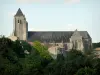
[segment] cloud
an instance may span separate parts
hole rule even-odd
[[[66,26],[67,30],[69,31],[73,31],[77,29],[78,30],[82,30],[82,27],[81,26],[77,24],[78,25],[74,24],[69,24],[67,25]]]
[[[13,16],[17,13],[14,12],[8,12],[8,16]]]
[[[80,0],[64,0],[64,3],[72,4],[75,3],[80,3]]]
[[[73,24],[68,24],[67,26],[67,30],[75,30],[75,28]]]
[[[56,0],[16,0],[17,3],[58,3],[60,1]],[[64,0],[64,4],[65,3],[71,4],[74,3],[79,3],[81,1],[79,0]],[[62,1],[63,1],[63,0],[62,0]]]
[[[16,0],[17,3],[53,3],[57,0]]]

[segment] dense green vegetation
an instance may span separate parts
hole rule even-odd
[[[93,48],[97,48],[100,47],[100,42],[96,43],[91,44],[93,45]]]
[[[62,57],[64,56],[60,54],[58,55],[56,60],[53,60],[48,51],[48,48],[45,46],[41,45],[41,43],[37,41],[34,42],[34,46],[29,45],[27,42],[23,41],[16,40],[15,42],[14,42],[7,38],[3,37],[1,37],[0,40],[0,75],[99,75],[100,71],[100,60],[99,58],[95,58],[95,55],[91,53],[93,52],[88,51],[83,53],[79,51],[75,50],[72,50],[66,53],[66,57]],[[26,50],[30,53],[28,54],[24,53],[25,49]]]

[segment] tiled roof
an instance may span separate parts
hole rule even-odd
[[[29,31],[28,34],[28,41],[31,41],[29,42],[37,40],[43,42],[62,42],[63,39],[63,42],[69,42],[69,39],[74,32],[75,31],[36,31],[38,32],[34,31]],[[87,31],[79,31],[81,36],[84,38],[90,38],[90,37]]]

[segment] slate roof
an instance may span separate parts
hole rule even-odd
[[[28,34],[28,41],[31,42],[38,40],[38,41],[45,42],[62,42],[63,39],[63,42],[69,42],[69,38],[71,37],[74,32],[75,31],[29,31]],[[90,37],[87,31],[79,31],[80,35],[84,38],[90,38]]]
[[[20,8],[19,8],[15,16],[24,16]]]

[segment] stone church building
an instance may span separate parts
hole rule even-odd
[[[26,20],[25,16],[22,12],[20,8],[19,8],[17,12],[14,17],[14,24],[13,35],[8,38],[11,38],[13,40],[19,39],[20,40],[25,40],[29,42],[33,42],[37,40],[41,42],[43,44],[47,45],[48,47],[49,52],[52,54],[58,54],[60,51],[60,53],[72,49],[81,50],[81,51],[90,49],[92,46],[92,40],[90,36],[87,31],[76,31],[78,30],[72,31],[28,31],[28,22]]]

